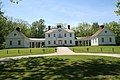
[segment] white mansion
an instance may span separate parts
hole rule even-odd
[[[109,29],[103,27],[105,26],[100,26],[100,29],[93,35],[89,37],[78,37],[76,38],[73,30],[70,29],[70,25],[66,26],[68,27],[66,29],[65,26],[61,25],[57,25],[57,27],[55,28],[51,28],[51,26],[48,26],[48,30],[45,33],[45,38],[41,39],[43,38],[29,38],[24,35],[20,30],[20,28],[16,28],[16,30],[12,31],[6,38],[6,48],[10,48],[23,47],[30,48],[28,47],[34,48],[38,48],[44,46],[48,47],[51,46],[73,46],[77,45],[75,46],[81,45],[88,46],[92,45],[90,46],[106,45],[114,45],[116,44],[115,40],[115,36],[114,33],[109,30]]]

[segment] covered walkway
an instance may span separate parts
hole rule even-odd
[[[45,39],[43,38],[44,39],[40,38],[29,38],[29,47],[32,48],[39,48],[44,46],[45,44]]]

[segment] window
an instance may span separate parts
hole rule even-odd
[[[48,44],[50,44],[50,41],[48,41]]]
[[[56,44],[56,41],[54,41],[54,44]]]
[[[72,34],[70,32],[70,37],[72,37]]]
[[[97,37],[95,40],[96,44],[97,42]]]
[[[10,45],[12,45],[12,41],[10,41]]]
[[[64,37],[66,37],[66,33],[65,32]]]
[[[107,33],[107,31],[104,32]]]
[[[62,38],[62,35],[60,34],[59,33],[58,38]]]
[[[15,32],[14,36],[18,35],[16,34]]]
[[[102,42],[104,42],[104,38],[102,38]]]
[[[112,38],[110,36],[109,41],[110,42],[112,42]]]
[[[48,37],[50,37],[50,34],[48,34]]]
[[[72,44],[72,40],[70,40],[70,44]]]
[[[66,39],[64,43],[67,44],[67,43]]]
[[[94,43],[94,39],[92,39],[93,44]]]
[[[21,45],[21,41],[19,39],[18,41],[18,45]]]
[[[55,33],[54,36],[55,37],[56,37]]]

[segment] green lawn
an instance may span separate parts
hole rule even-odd
[[[9,62],[1,62],[0,65],[0,80],[120,80],[120,58],[105,57],[91,56],[56,56],[52,57],[45,57],[33,58],[29,58],[17,60],[9,60]]]
[[[70,47],[70,49],[77,53],[83,53],[81,52],[85,53],[83,52],[88,53],[90,53],[88,52],[93,53],[102,53],[100,52],[105,53],[120,53],[120,46],[81,46],[79,47]]]
[[[38,54],[43,54],[54,53],[55,52],[55,48],[21,48],[17,49],[6,49],[0,50],[0,57],[4,57],[13,56],[26,55],[31,54],[29,55]]]

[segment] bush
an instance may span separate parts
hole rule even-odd
[[[0,44],[0,49],[4,49],[5,48],[5,44]]]

